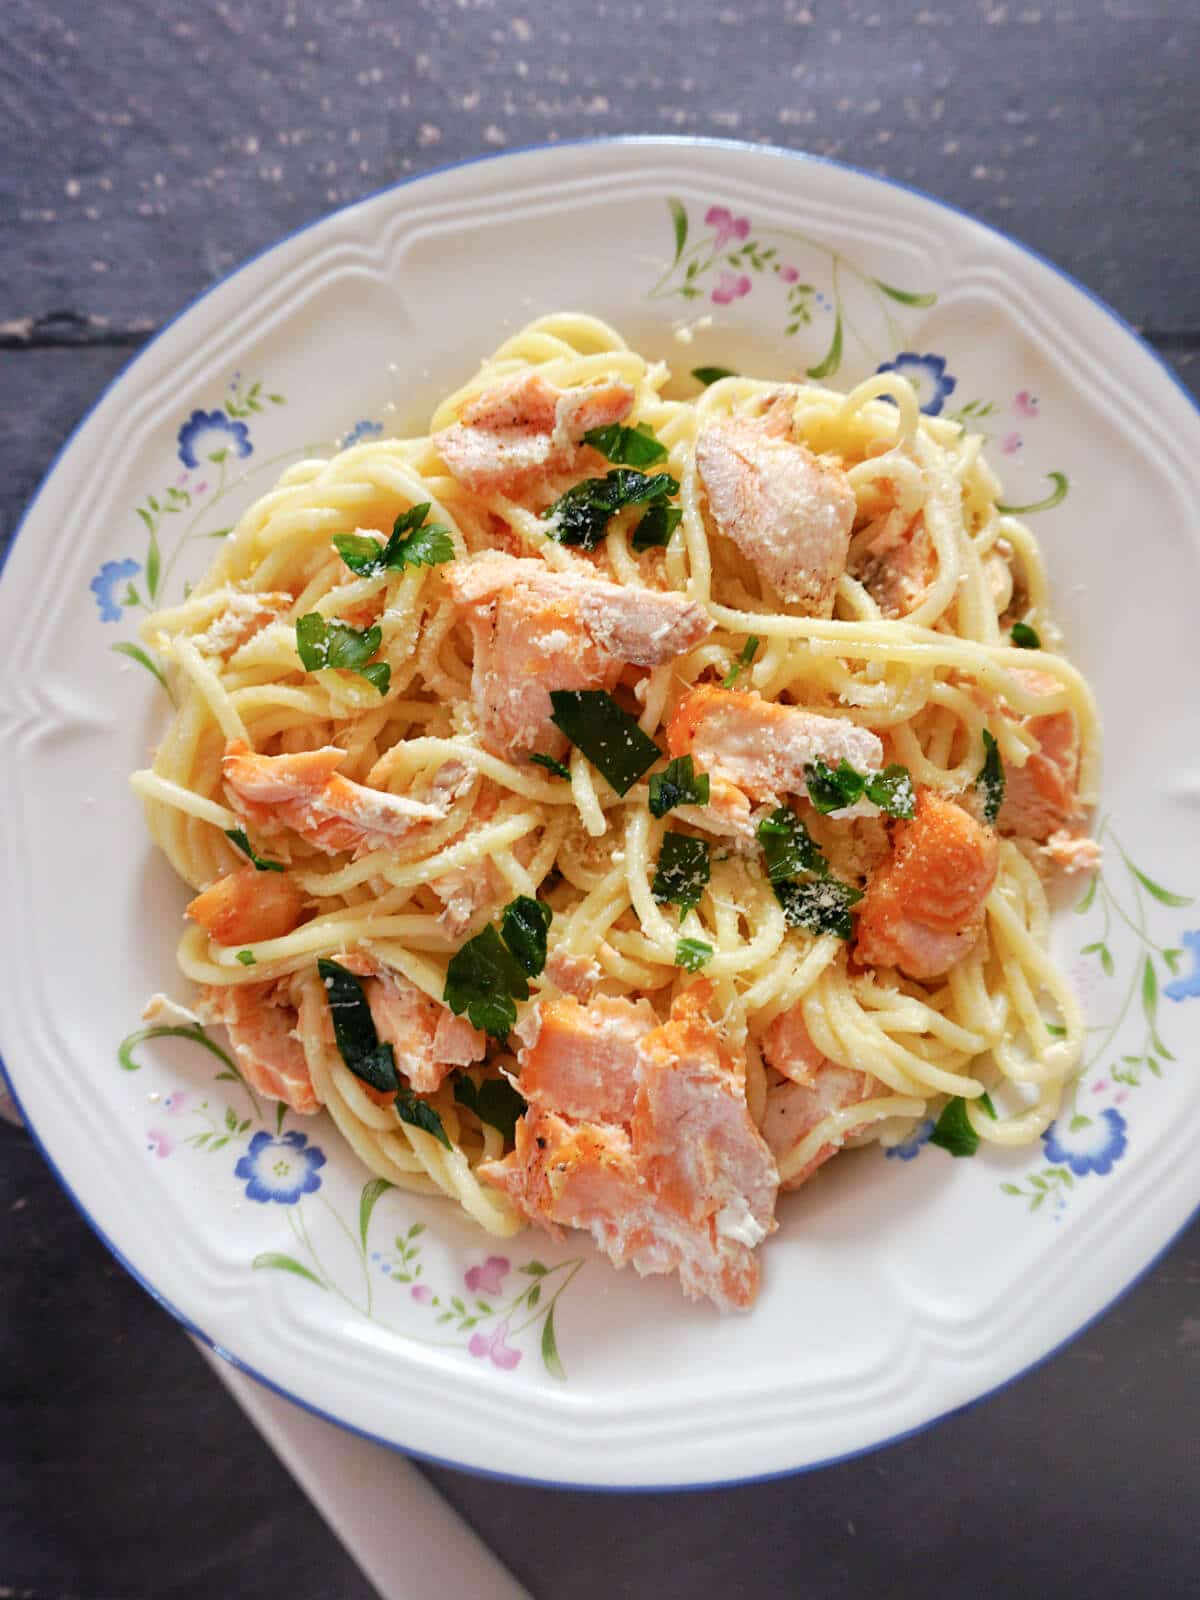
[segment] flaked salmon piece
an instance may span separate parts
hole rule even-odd
[[[634,404],[634,391],[623,382],[609,381],[565,391],[548,382],[532,369],[481,393],[463,407],[457,422],[433,435],[435,444],[449,472],[473,494],[500,493],[514,499],[552,473],[569,472],[589,457],[582,436],[591,429],[623,421]]]
[[[249,944],[281,937],[291,932],[300,923],[305,903],[303,893],[286,874],[258,870],[248,863],[223,876],[189,903],[184,913],[203,927],[213,941],[224,946]]]
[[[294,602],[294,597],[286,591],[251,591],[232,594],[225,608],[192,641],[202,653],[228,658],[270,623],[288,611]]]
[[[851,570],[888,618],[900,618],[912,611],[924,596],[936,573],[936,555],[921,512],[907,521],[900,510],[892,509],[855,536]]]
[[[816,1075],[826,1062],[826,1058],[812,1040],[805,1022],[802,1005],[798,1003],[774,1019],[764,1033],[761,1043],[762,1052],[768,1064],[783,1076],[798,1084],[812,1086]]]
[[[866,1073],[820,1058],[820,1066],[813,1072],[811,1082],[780,1081],[768,1089],[762,1131],[766,1142],[780,1166],[829,1114],[860,1104],[885,1092],[878,1080]],[[808,1162],[782,1184],[787,1191],[799,1188],[817,1169],[841,1149],[843,1140],[860,1130],[852,1126],[844,1131],[839,1140],[822,1144]]]
[[[362,949],[335,959],[363,980],[363,988],[380,1041],[391,1044],[397,1069],[415,1093],[432,1094],[453,1071],[485,1059],[486,1036],[392,968],[386,966]],[[363,1091],[380,1105],[391,1105],[395,1095],[362,1083]]]
[[[220,1024],[226,1027],[239,1070],[254,1090],[283,1102],[300,1114],[311,1114],[320,1109],[302,1045],[297,1036],[298,1012],[288,999],[285,985],[273,983],[201,986],[196,1004],[197,1015],[207,1024]]]
[[[569,954],[560,949],[549,953],[544,971],[545,980],[563,993],[584,1002],[590,999],[601,979],[601,970],[597,962],[589,958]]]
[[[628,1123],[633,1114],[639,1041],[657,1026],[657,1018],[649,1003],[599,995],[585,1006],[570,995],[555,999],[541,998],[526,1010],[514,1031],[519,1042],[520,1089],[527,1102],[577,1121]]]
[[[897,967],[911,977],[920,980],[938,977],[971,951],[983,928],[986,901],[998,873],[999,847],[996,835],[961,808],[927,788],[918,789],[915,817],[894,825],[890,858],[871,874],[864,899],[857,908],[856,959],[865,966]]]
[[[472,693],[485,745],[495,753],[514,757],[534,752],[557,755],[566,748],[566,739],[551,721],[551,689],[613,688],[625,664],[654,667],[674,658],[707,635],[713,625],[703,607],[674,593],[627,587],[579,574],[553,572],[537,560],[519,560],[493,553],[452,566],[446,580],[452,597],[469,616],[474,642]]]
[[[1069,875],[1081,872],[1092,872],[1098,870],[1102,864],[1103,852],[1098,842],[1085,833],[1064,829],[1053,833],[1042,847],[1042,852],[1051,863]]]
[[[1080,736],[1076,718],[1069,709],[1045,715],[1034,715],[1021,719],[1021,726],[1037,740],[1037,747],[1020,768],[1010,761],[1004,762],[1005,794],[997,819],[997,828],[1002,834],[1030,839],[1042,843],[1065,828],[1075,835],[1083,831],[1076,826],[1084,815],[1077,794],[1080,748]],[[1049,696],[1061,688],[1060,682],[1049,674],[1030,669],[1016,669],[1013,674],[1028,691]]]
[[[694,455],[715,524],[786,601],[818,615],[831,612],[835,587],[845,567],[856,504],[854,492],[842,467],[818,458],[807,447],[779,434],[777,421],[736,417],[709,424],[699,435]]]
[[[698,768],[758,800],[773,800],[787,793],[805,793],[805,766],[819,759],[834,767],[844,759],[861,772],[875,771],[883,764],[883,745],[873,732],[847,720],[818,714],[801,708],[763,700],[757,693],[743,693],[705,685],[692,690],[680,703],[667,728],[667,743],[672,758],[691,753]]]
[[[346,757],[346,752],[334,746],[293,754],[267,756],[254,753],[242,740],[229,741],[221,765],[234,808],[261,832],[278,832],[281,826],[292,830],[329,855],[350,850],[356,855],[389,847],[422,823],[439,820],[446,815],[448,804],[432,805],[367,787],[340,776],[336,770]]]

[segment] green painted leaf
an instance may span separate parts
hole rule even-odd
[[[538,1260],[534,1259],[526,1263],[519,1269],[523,1274],[535,1277],[545,1276],[548,1270],[545,1265]]]
[[[143,1042],[160,1037],[181,1037],[201,1045],[218,1059],[234,1074],[238,1081],[242,1081],[240,1072],[231,1057],[209,1037],[202,1027],[179,1025],[154,1025],[137,1030],[124,1038],[118,1048],[118,1061],[124,1071],[135,1071],[140,1069],[141,1063],[134,1059],[133,1052]]]
[[[1190,906],[1193,902],[1192,898],[1171,893],[1130,863],[1128,863],[1130,871],[1146,890],[1160,903],[1169,907],[1180,908]]]
[[[554,1322],[554,1304],[552,1303],[547,1312],[543,1326],[541,1341],[541,1355],[546,1370],[556,1379],[565,1380],[567,1375],[560,1358],[557,1346]]]
[[[535,1283],[528,1292],[526,1298],[526,1302],[531,1309],[536,1307],[540,1301],[541,1295],[541,1288],[540,1284]]]
[[[287,1272],[302,1278],[323,1289],[327,1286],[310,1270],[294,1258],[285,1254],[274,1251],[261,1253],[252,1260],[253,1270],[273,1269]]]
[[[115,652],[124,655],[138,663],[154,676],[174,703],[174,698],[167,680],[163,672],[146,651],[133,643],[121,642],[109,647]]]
[[[825,357],[817,365],[807,368],[807,375],[814,379],[823,379],[836,373],[841,364],[843,343],[843,327],[840,306],[835,319],[835,326],[831,342]]]
[[[395,1186],[390,1181],[383,1178],[376,1177],[365,1184],[360,1194],[359,1221],[360,1238],[364,1251],[366,1247],[369,1224],[374,1208],[383,1194]]]
[[[1062,503],[1069,490],[1069,480],[1066,474],[1056,471],[1047,474],[1054,486],[1050,494],[1039,501],[1020,505],[997,503],[996,510],[1002,514],[1020,516],[1051,509]]]
[[[1107,976],[1113,976],[1115,971],[1115,964],[1114,959],[1109,949],[1106,944],[1101,944],[1099,948],[1099,954],[1101,963],[1103,970]]]
[[[678,199],[671,197],[667,202],[672,217],[675,246],[675,252],[671,267],[678,264],[686,244],[689,226],[686,208]]]
[[[873,282],[877,288],[894,301],[910,307],[930,307],[936,304],[938,296],[935,292],[918,292],[902,290],[875,277]]]
[[[1083,914],[1089,910],[1095,899],[1100,881],[1100,874],[1096,873],[1092,877],[1084,894],[1073,908],[1076,913]]]
[[[1014,1195],[1019,1195],[1023,1192],[1019,1186],[1007,1182],[1000,1185],[1001,1191],[1007,1194]]]
[[[1184,954],[1183,950],[1178,948],[1169,948],[1162,951],[1163,958],[1170,971],[1173,975],[1177,974]]]

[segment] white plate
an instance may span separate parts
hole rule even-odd
[[[1195,1137],[1198,926],[1200,753],[1192,682],[1200,675],[1194,506],[1200,503],[1200,423],[1186,395],[1114,316],[1028,252],[928,198],[836,166],[739,146],[653,140],[539,150],[471,164],[392,189],[288,239],[206,295],[147,347],[79,429],[31,507],[0,587],[3,866],[8,944],[0,1043],[21,1106],[63,1181],[124,1263],[192,1329],[256,1375],[313,1409],[382,1440],[471,1468],[578,1485],[698,1484],[791,1470],[881,1443],[975,1399],[1041,1359],[1114,1300],[1184,1225],[1200,1198]],[[1076,974],[1095,1030],[1077,1105],[1032,1152],[957,1161],[929,1144],[901,1160],[876,1148],[839,1158],[810,1189],[785,1200],[754,1313],[731,1319],[683,1301],[675,1282],[618,1275],[579,1242],[558,1250],[532,1234],[497,1248],[448,1207],[372,1186],[329,1124],[261,1112],[209,1051],[185,1037],[144,1041],[122,1069],[117,1052],[151,990],[182,990],[172,962],[185,891],[150,848],[126,779],[165,722],[164,693],[118,646],[134,639],[138,596],[172,600],[209,560],[215,535],[299,453],[363,430],[414,428],[502,337],[533,316],[566,306],[598,313],[646,352],[781,377],[819,366],[843,386],[907,350],[928,405],[975,416],[1014,504],[1055,503],[1030,515],[1045,546],[1071,653],[1096,686],[1106,725],[1106,873],[1085,911],[1058,918],[1056,948]],[[703,316],[689,343],[673,330]]]

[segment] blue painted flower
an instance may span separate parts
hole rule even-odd
[[[927,415],[935,416],[941,413],[945,400],[956,388],[957,380],[946,372],[946,358],[930,353],[900,352],[894,361],[881,364],[876,371],[880,373],[894,371],[908,380],[917,395],[921,410]]]
[[[123,601],[116,599],[113,592],[118,584],[131,579],[141,571],[141,564],[130,558],[122,560],[105,562],[96,576],[91,580],[90,587],[96,598],[100,611],[101,621],[117,621],[121,619]]]
[[[247,1197],[261,1203],[295,1204],[304,1194],[315,1192],[322,1183],[317,1171],[327,1162],[323,1152],[315,1146],[309,1146],[306,1135],[291,1130],[279,1139],[261,1131],[254,1135],[246,1154],[235,1165],[235,1176],[245,1182]]]
[[[1200,997],[1200,929],[1183,933],[1182,943],[1192,957],[1192,971],[1175,979],[1164,987],[1164,992],[1169,999],[1178,1002],[1187,998]]]
[[[907,1162],[915,1158],[924,1144],[928,1142],[934,1129],[935,1123],[933,1119],[927,1119],[916,1127],[906,1141],[885,1148],[885,1155],[889,1158],[895,1158]]]
[[[341,448],[347,449],[367,438],[382,434],[382,424],[368,419],[360,419],[354,426],[341,440]]]
[[[1094,1118],[1076,1115],[1067,1122],[1056,1121],[1041,1135],[1048,1159],[1057,1165],[1066,1165],[1078,1178],[1093,1172],[1105,1176],[1125,1152],[1127,1145],[1126,1120],[1120,1112],[1110,1107]]]
[[[199,467],[201,461],[219,461],[232,452],[243,459],[253,451],[246,423],[232,420],[220,408],[207,413],[197,408],[181,427],[178,434],[178,454],[183,465],[191,470]]]

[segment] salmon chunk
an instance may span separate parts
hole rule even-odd
[[[812,1040],[804,1020],[803,1008],[799,1003],[775,1018],[764,1034],[761,1044],[762,1052],[769,1065],[783,1076],[798,1084],[810,1086],[827,1060]]]
[[[582,574],[554,572],[540,562],[490,554],[452,566],[446,580],[455,602],[468,613],[474,640],[472,692],[485,744],[496,754],[518,756],[535,751],[555,755],[566,749],[566,739],[551,721],[551,689],[613,688],[625,665],[652,667],[672,659],[706,636],[713,626],[703,607],[677,594],[626,587]]]
[[[899,510],[892,509],[855,538],[856,558],[851,568],[887,618],[900,618],[912,611],[924,596],[936,572],[935,552],[921,513],[908,521]]]
[[[598,996],[585,1006],[569,995],[558,999],[541,999],[523,1016],[515,1031],[522,1045],[518,1053],[521,1092],[528,1101],[578,1121],[627,1123],[633,1115],[638,1042],[657,1026],[657,1017],[648,1002]]]
[[[529,369],[482,393],[464,405],[457,422],[433,435],[435,444],[450,473],[471,492],[516,498],[552,474],[568,472],[587,461],[590,453],[582,441],[586,431],[625,420],[633,407],[634,391],[625,383],[610,381],[564,391]]]
[[[924,787],[918,791],[915,817],[894,825],[891,857],[870,876],[865,897],[857,909],[856,956],[862,965],[898,968],[919,981],[941,976],[972,950],[983,928],[986,901],[998,873],[999,845],[993,831],[976,821],[965,810]]]
[[[346,759],[346,752],[333,746],[295,754],[267,756],[254,753],[243,741],[231,740],[227,745],[221,768],[235,809],[261,832],[276,833],[287,827],[327,854],[351,851],[357,855],[389,847],[421,824],[445,817],[448,805],[432,805],[360,785],[339,775],[335,769]]]
[[[832,767],[844,760],[861,772],[878,770],[883,764],[883,746],[876,734],[849,721],[762,699],[759,695],[703,686],[691,691],[679,705],[666,731],[671,756],[692,755],[698,767],[757,800],[773,800],[787,793],[805,793],[805,766],[820,759]]]
[[[204,1023],[226,1026],[238,1068],[253,1089],[288,1105],[292,1110],[304,1114],[314,1113],[320,1108],[301,1043],[297,1036],[298,1014],[287,997],[286,986],[276,982],[254,984],[201,986],[195,1011]]]
[[[545,980],[565,994],[585,1002],[590,999],[601,979],[601,970],[597,962],[590,958],[571,955],[560,949],[549,953],[544,971]]]
[[[1005,784],[1004,800],[996,819],[999,832],[1044,843],[1054,834],[1069,827],[1071,834],[1081,833],[1078,824],[1084,813],[1077,796],[1080,738],[1076,719],[1070,709],[1044,715],[1033,715],[1022,719],[1022,727],[1037,740],[1037,746],[1021,768],[1009,761],[1004,762]],[[1018,669],[1013,674],[1027,690],[1046,697],[1057,692],[1062,686],[1053,676],[1034,670]]]
[[[872,1075],[822,1059],[809,1083],[782,1080],[768,1089],[762,1133],[776,1160],[782,1165],[790,1153],[798,1147],[827,1116],[876,1097],[885,1091]],[[823,1144],[801,1168],[784,1182],[783,1189],[797,1189],[822,1165],[839,1151],[843,1139],[851,1136],[858,1130],[850,1126],[837,1141]]]
[[[391,1044],[398,1072],[418,1094],[432,1094],[454,1070],[485,1059],[486,1036],[399,973],[359,950],[352,955],[337,958],[343,966],[363,979],[363,988],[380,1041]],[[380,1104],[390,1105],[395,1095],[363,1085],[363,1090]]]
[[[189,903],[184,914],[202,926],[214,942],[225,946],[244,945],[285,936],[300,923],[305,903],[303,893],[286,874],[258,870],[250,863],[223,876]]]
[[[770,420],[735,417],[712,423],[701,432],[696,445],[696,461],[714,522],[784,600],[814,614],[830,614],[836,583],[844,570],[856,508],[854,491],[841,467],[821,460],[803,445],[780,435],[778,424]]]

